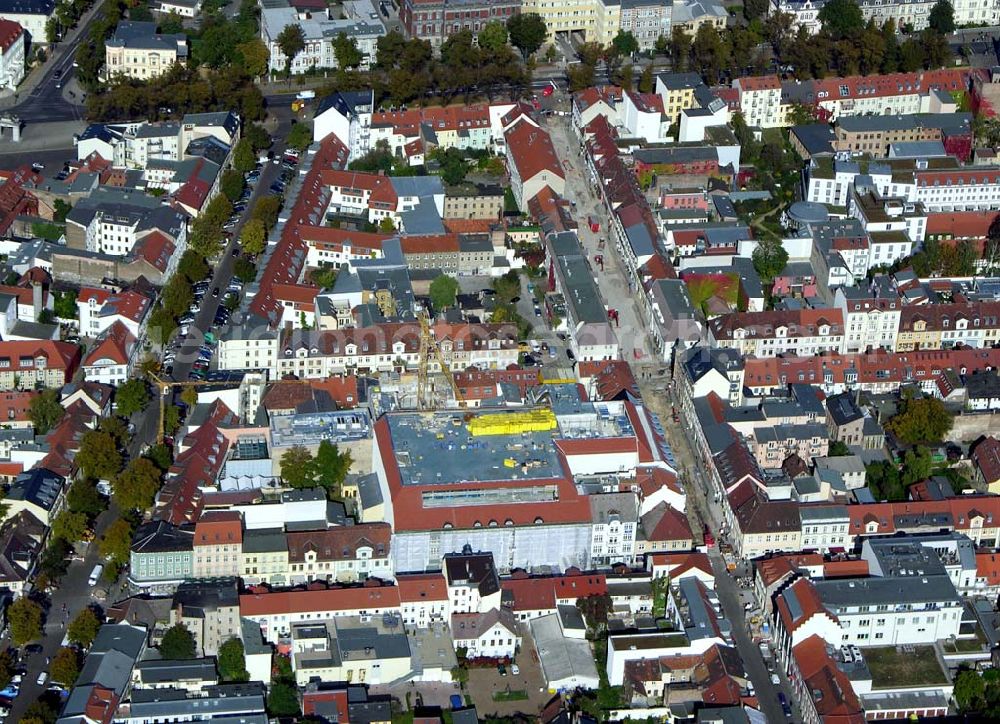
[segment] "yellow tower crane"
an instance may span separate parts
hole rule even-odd
[[[419,369],[418,374],[418,405],[424,409],[433,408],[433,400],[427,396],[427,383],[429,356],[432,350],[442,372],[450,385],[455,399],[459,407],[464,408],[467,404],[442,353],[439,342],[433,336],[426,311],[420,313],[419,318],[421,328]]]

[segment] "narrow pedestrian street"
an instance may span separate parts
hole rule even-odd
[[[565,197],[575,205],[574,216],[580,224],[577,232],[591,265],[607,306],[618,311],[620,324],[616,331],[624,359],[628,361],[640,386],[645,404],[662,419],[679,467],[678,476],[688,495],[688,516],[698,544],[705,522],[718,540],[724,518],[720,502],[715,501],[710,481],[695,453],[687,426],[695,422],[681,419],[679,423],[672,424],[672,408],[680,409],[674,396],[669,366],[655,357],[649,338],[640,298],[642,290],[630,286],[610,233],[608,217],[591,184],[579,143],[571,127],[571,116],[548,116],[546,123],[567,179]],[[716,589],[726,617],[732,625],[733,641],[742,658],[762,711],[770,722],[787,721],[777,697],[779,689],[771,683],[770,674],[759,649],[748,632],[740,585],[727,568],[717,546],[708,551],[716,578]],[[595,233],[588,222],[591,218],[598,222],[599,230]],[[598,254],[603,256],[603,270],[595,258]],[[783,680],[787,697],[787,681]]]

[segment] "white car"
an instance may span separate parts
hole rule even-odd
[[[511,674],[515,676],[519,675],[520,671],[519,666],[516,664],[512,664],[511,667]]]
[[[776,686],[780,685],[780,680],[779,676],[775,673],[772,673],[770,677],[771,683]]]
[[[48,672],[42,671],[37,678],[36,683],[39,686],[43,686],[46,682],[48,678]]]

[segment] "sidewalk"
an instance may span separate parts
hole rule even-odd
[[[103,0],[95,0],[95,4],[83,14],[75,27],[59,42],[47,47],[47,58],[44,64],[32,68],[18,87],[13,95],[0,99],[0,109],[6,109],[19,105],[20,99],[30,94],[47,74],[50,69],[56,66],[66,57],[67,53],[75,54],[78,44],[78,39],[87,31],[94,18],[103,6]]]

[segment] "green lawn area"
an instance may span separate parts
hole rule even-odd
[[[511,690],[509,691],[497,691],[493,693],[493,700],[497,702],[526,700],[529,698],[527,692],[524,690]]]
[[[739,277],[736,273],[728,274],[722,274],[702,275],[694,273],[687,276],[685,280],[693,305],[704,312],[706,302],[713,297],[718,297],[734,308],[737,306],[739,294]]]
[[[863,650],[864,659],[872,675],[872,688],[907,687],[926,686],[934,684],[947,683],[948,679],[946,673],[941,668],[932,646],[914,646],[912,651],[898,651],[894,645],[885,647],[867,648]]]

